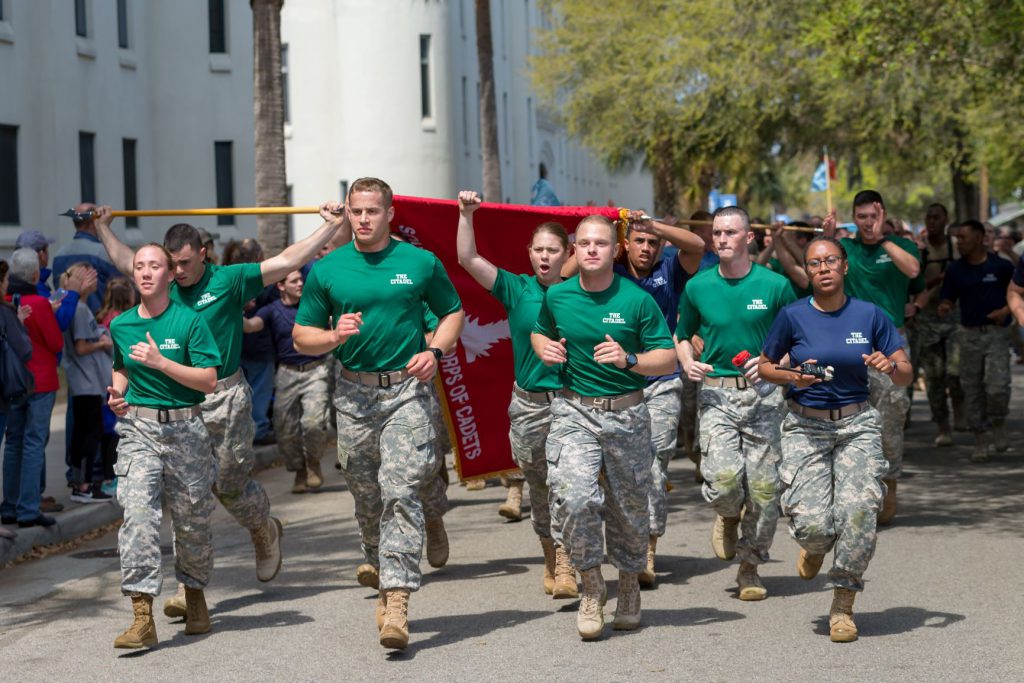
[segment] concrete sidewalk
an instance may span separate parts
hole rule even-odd
[[[42,495],[53,496],[65,509],[61,512],[49,514],[57,520],[56,524],[48,528],[40,527],[18,528],[16,524],[6,526],[18,534],[14,540],[0,538],[0,568],[39,547],[64,543],[121,518],[122,510],[115,500],[109,502],[84,504],[72,502],[66,478],[65,451],[65,422],[66,404],[62,401],[55,405],[50,425],[51,431],[46,453],[46,489]],[[256,469],[266,469],[279,458],[276,446],[255,447],[257,460]]]

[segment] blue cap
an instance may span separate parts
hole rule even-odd
[[[56,241],[56,239],[47,237],[37,230],[28,230],[21,233],[16,241],[15,248],[30,248],[36,251],[40,251]]]

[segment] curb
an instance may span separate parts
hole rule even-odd
[[[73,540],[93,530],[122,518],[123,512],[115,499],[108,503],[79,504],[71,503],[70,509],[53,515],[58,522],[50,527],[31,527],[22,529],[14,525],[10,528],[17,532],[17,539],[0,539],[0,568],[39,547],[58,544]],[[254,448],[255,459],[254,471],[264,470],[274,466],[279,457],[276,446],[259,446]]]

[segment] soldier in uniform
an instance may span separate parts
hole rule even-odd
[[[603,526],[609,559],[619,570],[619,590],[614,625],[619,631],[638,628],[641,616],[638,574],[645,569],[649,535],[648,499],[653,455],[651,444],[651,420],[643,392],[647,377],[669,374],[675,366],[672,341],[663,315],[650,295],[612,270],[618,247],[615,225],[601,215],[584,218],[576,229],[575,252],[580,274],[547,290],[531,339],[533,349],[546,365],[563,364],[564,390],[551,404],[552,423],[546,445],[552,516],[561,526],[561,543],[583,578],[583,591],[577,617],[577,632],[586,641],[602,636],[606,590],[601,571],[604,548],[601,535]]]
[[[939,293],[946,270],[959,256],[952,237],[947,231],[948,213],[943,204],[933,203],[927,207],[925,217],[925,245],[921,252],[921,267],[926,289],[915,297],[913,306],[916,311],[911,331],[912,353],[925,378],[927,395],[933,421],[937,426],[938,433],[934,441],[935,446],[944,447],[952,445],[952,429],[949,406],[951,401],[954,424],[958,430],[965,430],[963,396],[959,378],[958,348],[955,339],[956,321],[950,317],[942,318],[938,316]]]
[[[215,504],[212,489],[216,467],[210,456],[210,440],[201,415],[204,396],[214,388],[221,357],[208,325],[196,312],[168,297],[173,275],[170,253],[157,244],[143,246],[134,257],[134,280],[141,293],[141,304],[119,315],[111,324],[114,374],[107,404],[119,418],[117,429],[120,439],[115,470],[119,479],[118,500],[125,512],[118,538],[123,593],[131,597],[135,619],[132,625],[114,641],[115,648],[138,648],[156,645],[157,639],[151,604],[162,586],[160,536],[162,506],[167,504],[174,532],[176,577],[185,587],[185,634],[206,633],[211,629],[204,594],[213,567],[211,517]]]
[[[984,241],[985,227],[978,220],[967,220],[956,228],[957,245],[962,257],[950,265],[943,280],[938,311],[940,316],[949,316],[955,302],[960,301],[960,326],[958,332],[958,343],[961,352],[960,374],[965,396],[968,426],[975,436],[973,462],[986,462],[989,458],[989,445],[999,452],[1007,451],[1008,446],[1005,425],[1010,395],[1010,352],[1011,334],[1009,324],[1013,321],[1007,301],[1007,290],[1014,273],[1014,266],[1008,261],[988,251]]]
[[[613,266],[615,273],[632,281],[653,297],[671,331],[677,322],[679,297],[688,279],[695,274],[705,253],[705,242],[691,231],[648,219],[642,219],[644,211],[633,211],[627,232],[625,248],[626,260]],[[668,466],[676,447],[683,389],[678,365],[673,372],[662,376],[648,378],[644,393],[651,418],[652,443],[655,454],[649,498],[650,535],[646,569],[639,576],[640,586],[653,589],[656,580],[655,563],[657,540],[665,533],[667,521]]]
[[[475,280],[501,302],[507,313],[514,358],[515,381],[508,411],[511,425],[509,436],[513,457],[528,484],[533,528],[541,543],[545,562],[543,580],[543,591],[556,599],[577,598],[578,590],[574,571],[562,544],[557,546],[553,537],[549,503],[548,472],[545,449],[551,422],[551,402],[562,386],[558,367],[544,365],[533,352],[530,339],[545,293],[549,287],[562,281],[561,272],[569,256],[568,235],[560,223],[542,223],[534,230],[528,250],[533,276],[518,275],[499,268],[477,252],[472,215],[480,205],[479,195],[472,191],[461,191],[459,195],[460,218],[457,236],[459,262]],[[517,485],[513,480],[510,494]]]
[[[768,595],[758,575],[758,565],[767,561],[778,518],[779,423],[782,415],[782,397],[757,377],[757,353],[778,311],[795,299],[788,279],[752,262],[748,246],[754,238],[747,213],[739,207],[725,207],[716,212],[711,233],[720,261],[717,267],[704,270],[689,281],[680,298],[677,332],[677,351],[685,373],[691,381],[702,383],[699,395],[700,434],[704,483],[702,493],[717,513],[712,535],[712,548],[717,558],[729,561],[739,554],[740,564],[737,580],[741,600],[762,600]],[[697,361],[690,340],[695,334],[703,340],[703,353]],[[750,357],[737,368],[732,360],[745,351]]]
[[[310,356],[298,353],[294,347],[291,334],[302,293],[304,281],[301,271],[294,271],[276,285],[281,297],[260,308],[253,317],[244,319],[245,332],[250,333],[269,328],[276,351],[277,370],[275,380],[274,428],[287,470],[295,473],[292,492],[298,494],[321,488],[323,481],[321,461],[326,445],[327,414],[329,398],[327,379],[328,368],[325,354]]]
[[[334,398],[338,423],[338,458],[354,499],[366,562],[356,570],[359,583],[380,588],[376,611],[381,646],[403,650],[408,644],[408,596],[421,585],[420,561],[424,538],[424,509],[418,490],[438,473],[434,414],[438,407],[431,383],[441,357],[455,345],[465,320],[460,301],[441,263],[432,253],[390,238],[389,224],[394,214],[391,189],[383,180],[362,177],[350,186],[345,212],[355,239],[326,256],[310,271],[292,333],[296,350],[309,356],[333,351],[342,364]],[[424,343],[424,302],[439,319],[430,348]]]
[[[255,426],[252,418],[251,391],[240,370],[244,306],[268,285],[280,281],[288,274],[313,259],[322,246],[343,230],[339,203],[332,202],[322,206],[320,211],[325,223],[310,236],[262,262],[222,266],[205,262],[205,251],[197,229],[187,224],[176,224],[165,233],[164,244],[173,257],[174,279],[170,289],[171,299],[190,307],[206,320],[220,349],[221,360],[216,387],[203,403],[203,418],[210,436],[218,469],[214,493],[237,522],[249,531],[255,550],[257,579],[264,582],[272,580],[280,569],[282,528],[279,520],[270,516],[270,501],[261,484],[251,477],[255,460],[252,448]],[[111,230],[111,208],[103,205],[96,212],[97,232],[112,261],[125,274],[131,273],[132,252]],[[166,616],[179,617],[184,615],[183,589],[179,586],[178,594],[164,603]]]
[[[851,296],[876,304],[886,312],[904,338],[904,350],[908,350],[904,328],[908,296],[913,280],[915,288],[923,288],[919,250],[913,241],[899,236],[884,236],[886,213],[882,196],[874,190],[862,190],[855,195],[853,203],[853,218],[858,230],[855,237],[842,238],[841,242],[847,254],[849,273],[845,281],[846,292]],[[901,474],[904,446],[903,436],[910,400],[905,389],[898,386],[885,374],[869,368],[868,373],[871,390],[871,403],[880,413],[883,450],[890,466],[886,479],[886,496],[879,514],[879,524],[890,524],[895,515],[897,502],[897,481]],[[825,235],[834,233],[835,217],[834,212],[828,218]]]
[[[806,251],[805,266],[811,278],[812,294],[781,310],[766,338],[758,369],[762,378],[775,384],[792,385],[787,394],[790,411],[783,422],[781,431],[782,457],[779,469],[783,490],[781,500],[784,513],[791,517],[790,534],[801,546],[797,567],[799,575],[807,581],[817,575],[826,554],[834,549],[834,563],[828,575],[835,591],[829,617],[831,641],[848,643],[858,638],[852,611],[855,594],[864,589],[863,575],[875,550],[877,512],[881,504],[888,465],[882,452],[878,412],[869,403],[868,368],[887,374],[897,386],[907,387],[914,375],[895,325],[878,306],[845,295],[843,282],[848,268],[844,248],[832,238],[814,239]],[[792,366],[808,363],[832,367],[833,377],[825,381],[811,374],[790,373],[776,367],[787,355]]]

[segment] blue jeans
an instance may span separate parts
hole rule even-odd
[[[256,429],[254,438],[259,439],[272,432],[272,424],[268,416],[274,389],[275,362],[273,359],[267,360],[250,360],[242,359],[240,363],[245,377],[252,391],[252,411]]]
[[[55,402],[56,392],[35,393],[30,400],[22,406],[10,408],[7,417],[6,445],[3,460],[3,500],[0,504],[0,512],[5,516],[16,516],[18,521],[34,520],[40,514],[41,490],[41,475],[45,465],[45,450],[49,435],[50,418]]]

